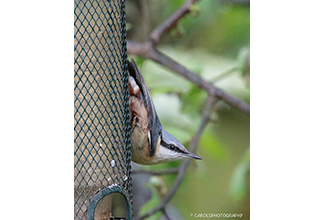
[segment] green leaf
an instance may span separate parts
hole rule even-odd
[[[136,63],[136,64],[142,74],[142,69],[143,63],[147,60],[143,58],[138,56],[130,56],[129,59],[131,60],[132,57]]]
[[[241,203],[245,197],[247,193],[247,182],[249,177],[250,157],[250,152],[249,147],[242,160],[237,166],[232,176],[230,188],[230,195],[233,200],[233,201]]]
[[[227,154],[225,150],[220,146],[222,146],[219,142],[215,133],[215,130],[210,126],[209,125],[203,133],[199,143],[200,147],[202,147],[211,155],[219,160],[221,160],[225,159]]]
[[[199,113],[201,109],[207,98],[207,93],[203,90],[194,85],[192,85],[190,91],[179,96],[182,103],[182,112],[187,113],[192,117],[198,117],[198,111]]]
[[[196,4],[192,5],[190,7],[190,14],[194,17],[198,17],[200,14],[202,10],[200,6]]]
[[[126,31],[130,30],[132,28],[132,24],[128,22],[126,24]]]
[[[181,104],[179,99],[177,95],[173,94],[160,94],[153,97],[153,100],[157,110],[160,119],[164,127],[169,127],[167,126],[178,128],[182,130],[185,130],[193,132],[195,131],[197,122],[191,117],[188,115],[181,112]]]

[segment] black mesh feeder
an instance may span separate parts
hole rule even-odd
[[[74,77],[75,86],[74,91],[75,96],[74,129],[74,211],[76,220],[91,219],[99,220],[110,219],[132,219],[131,170],[131,153],[129,133],[128,87],[125,18],[125,2],[121,0],[75,0],[74,47],[75,52]]]

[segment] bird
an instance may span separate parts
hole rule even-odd
[[[153,165],[178,160],[185,158],[190,158],[202,160],[202,158],[193,153],[189,152],[179,140],[165,130],[160,121],[153,102],[142,75],[133,58],[130,62],[128,59],[128,77],[130,120],[131,127],[130,136],[131,141],[132,161],[139,164],[146,165]]]

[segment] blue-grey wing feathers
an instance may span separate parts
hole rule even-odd
[[[148,112],[148,124],[150,133],[148,134],[150,135],[149,142],[149,153],[152,157],[155,153],[156,147],[160,136],[162,131],[162,127],[153,102],[142,75],[136,65],[135,61],[132,58],[132,60],[128,62],[128,69],[130,74],[135,80],[137,84],[140,88],[140,96]]]

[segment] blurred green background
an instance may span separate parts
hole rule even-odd
[[[220,101],[218,101],[212,115],[213,122],[208,125],[201,138],[197,154],[205,159],[201,161],[193,161],[178,191],[171,202],[179,212],[183,219],[194,219],[190,214],[201,213],[232,213],[243,214],[242,219],[249,219],[250,215],[249,194],[249,167],[250,117]],[[173,58],[194,72],[231,94],[250,103],[249,82],[250,10],[249,4],[240,4],[235,1],[202,0],[192,8],[192,13],[180,21],[177,29],[173,30],[169,35],[164,36],[158,48],[164,53]],[[187,147],[199,125],[202,111],[207,96],[206,92],[201,90],[183,78],[151,61],[132,56],[137,62],[152,96],[163,125],[165,129],[178,138]],[[185,0],[127,0],[126,5],[128,29],[127,39],[142,42],[148,40],[148,34],[183,4]],[[180,161],[143,168],[160,170],[178,166]],[[169,175],[161,177],[169,189],[173,182],[175,175]],[[152,202],[146,208],[150,210],[157,202]],[[157,215],[151,219],[158,219]]]

